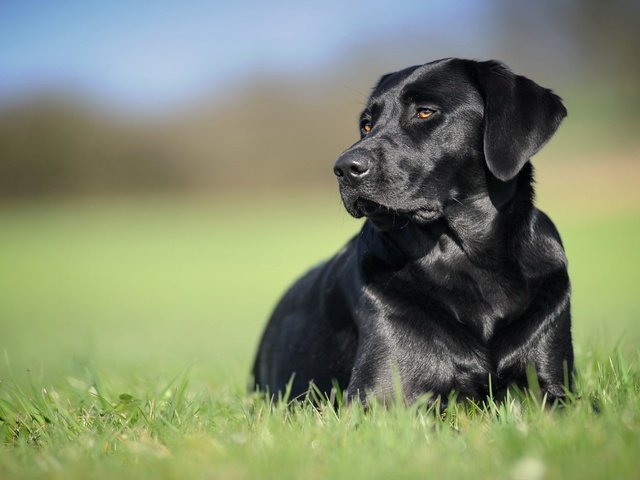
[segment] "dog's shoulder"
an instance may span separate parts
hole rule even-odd
[[[527,227],[520,238],[519,261],[524,271],[527,276],[539,277],[561,271],[566,271],[568,262],[560,235],[555,225],[546,213],[534,207],[531,213]]]
[[[547,214],[538,208],[534,208],[532,218],[534,227],[540,235],[543,235],[555,241],[563,251],[565,250],[559,233],[554,223]]]

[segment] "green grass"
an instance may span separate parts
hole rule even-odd
[[[542,407],[535,399],[517,395],[502,405],[454,406],[444,413],[403,407],[333,410],[304,404],[290,409],[247,395],[245,385],[259,335],[278,296],[305,269],[336,251],[360,225],[345,215],[334,193],[262,199],[161,199],[20,204],[0,207],[0,348],[7,352],[0,366],[0,478],[418,478],[640,478],[640,360],[637,347],[640,336],[640,272],[640,213],[634,209],[607,217],[566,210],[549,211],[561,231],[569,257],[573,288],[574,331],[580,399],[557,411]]]

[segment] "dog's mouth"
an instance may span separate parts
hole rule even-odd
[[[359,197],[353,204],[351,209],[348,209],[351,214],[358,218],[365,216],[375,221],[377,219],[383,220],[399,218],[418,223],[428,223],[433,221],[440,217],[441,213],[439,209],[425,206],[414,209],[394,209],[373,201]]]

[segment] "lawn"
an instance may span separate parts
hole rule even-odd
[[[640,210],[637,205],[592,208],[579,202],[563,202],[567,192],[560,188],[542,195],[542,203],[559,227],[568,253],[573,286],[574,329],[579,399],[563,409],[550,411],[531,398],[517,396],[501,405],[455,406],[444,412],[402,407],[334,410],[306,405],[272,407],[246,393],[246,384],[259,334],[279,294],[305,269],[336,251],[360,225],[344,213],[334,192],[192,198],[171,197],[76,200],[4,204],[0,209],[0,347],[4,352],[0,367],[0,478],[346,478],[640,478],[640,323]]]

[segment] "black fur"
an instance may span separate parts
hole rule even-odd
[[[543,393],[553,399],[563,397],[572,382],[573,358],[570,324],[570,286],[562,243],[553,222],[533,205],[532,168],[529,160],[555,132],[566,112],[558,96],[496,62],[444,59],[383,76],[374,89],[361,116],[361,139],[340,155],[335,167],[342,199],[350,215],[367,218],[362,229],[335,257],[307,273],[288,291],[277,306],[263,336],[253,371],[256,387],[273,393],[283,391],[293,374],[292,396],[303,395],[311,382],[327,393],[335,381],[350,397],[364,399],[371,394],[384,399],[393,392],[394,378],[398,378],[408,403],[427,392],[446,398],[454,390],[463,398],[482,400],[488,395],[490,378],[495,393],[513,383],[526,387],[527,368],[534,367]],[[419,111],[433,112],[428,118],[419,118]]]

